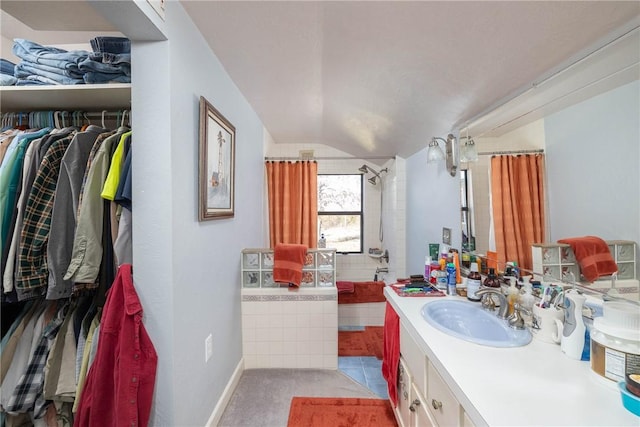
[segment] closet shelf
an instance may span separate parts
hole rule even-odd
[[[31,86],[6,86],[0,87],[0,108],[2,113],[9,112],[46,110],[76,110],[95,111],[98,105],[102,109],[112,110],[123,109],[131,109],[131,83],[116,83],[114,84]]]

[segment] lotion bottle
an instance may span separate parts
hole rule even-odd
[[[564,304],[565,306],[564,326],[561,341],[561,348],[567,357],[577,360],[581,359],[585,341],[585,337],[586,327],[582,315],[582,310],[586,297],[578,293],[578,291],[573,289],[565,292]]]

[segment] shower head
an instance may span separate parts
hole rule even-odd
[[[368,179],[369,182],[374,185],[376,184],[376,180],[378,177],[378,175],[376,175]]]
[[[370,170],[369,169],[367,165],[365,165],[361,166],[358,170],[361,172],[366,173]]]

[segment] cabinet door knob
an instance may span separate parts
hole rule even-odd
[[[419,399],[415,399],[412,403],[409,408],[411,412],[415,412],[416,408],[414,407],[419,406],[420,406],[420,402]]]
[[[442,407],[442,402],[440,401],[435,400],[437,399],[432,399],[432,405],[435,410],[441,409]]]

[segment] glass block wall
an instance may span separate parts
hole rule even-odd
[[[241,270],[242,282],[242,288],[270,288],[287,287],[286,284],[276,283],[273,279],[274,251],[271,249],[244,249],[242,252]],[[335,287],[335,279],[336,253],[335,249],[308,249],[303,269],[303,275],[300,287]]]

